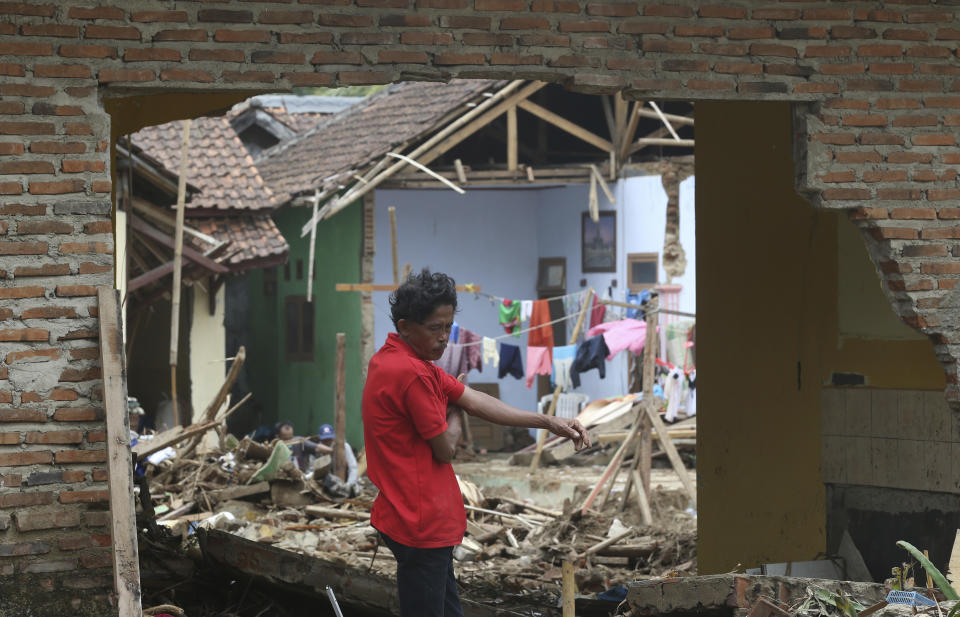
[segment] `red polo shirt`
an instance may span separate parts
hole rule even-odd
[[[420,359],[409,345],[392,332],[384,345],[370,360],[362,400],[362,412],[368,476],[380,490],[372,508],[371,525],[399,543],[420,548],[434,548],[458,545],[462,540],[466,525],[465,512],[459,487],[451,464],[435,461],[428,440],[447,430],[446,413],[448,403],[462,397],[465,386],[430,362]]]

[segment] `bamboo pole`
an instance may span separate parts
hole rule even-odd
[[[316,237],[316,226],[313,226],[310,233],[309,256],[307,294],[306,298],[308,303],[312,301],[312,292],[315,263]],[[313,217],[316,217],[318,211],[320,198],[320,191],[317,189],[314,196],[312,209]]]
[[[172,291],[169,365],[171,369],[171,389],[174,419],[174,426],[179,425],[179,418],[176,377],[178,350],[180,295],[182,268],[182,258],[185,196],[186,190],[187,156],[190,140],[191,120],[187,119],[184,123],[181,150],[175,232],[175,244]]]
[[[335,432],[334,455],[334,473],[342,480],[346,480],[347,475],[345,449],[345,440],[346,416],[345,405],[345,339],[345,333],[336,333],[336,381],[335,404]]]
[[[400,282],[399,277],[398,244],[397,231],[396,208],[391,205],[388,209],[389,215],[392,258],[393,281],[395,285],[399,286]]]
[[[642,377],[644,397],[644,405],[654,406],[653,394],[655,374],[655,360],[657,356],[657,347],[659,340],[657,333],[657,324],[659,320],[659,296],[654,296],[648,303],[645,313],[646,333],[642,371]],[[642,421],[642,427],[640,459],[637,464],[639,476],[643,483],[641,488],[646,494],[647,501],[649,502],[652,450],[652,435],[649,418],[644,417]]]
[[[594,294],[593,288],[589,288],[587,292],[585,299],[573,331],[569,344],[574,344],[579,336],[586,315],[591,307]],[[547,431],[542,429],[538,434],[537,448],[528,471],[533,474],[537,471],[542,453]],[[553,416],[555,412],[558,398],[563,388],[558,384],[554,391],[553,396],[546,415]]]

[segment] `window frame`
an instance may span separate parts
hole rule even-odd
[[[660,253],[652,252],[654,253],[629,253],[627,256],[627,269],[626,276],[627,288],[629,292],[634,293],[649,289],[656,287],[659,283]],[[656,280],[650,283],[633,283],[632,268],[634,263],[654,263],[656,275]]]

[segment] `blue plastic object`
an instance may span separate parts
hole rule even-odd
[[[932,607],[936,606],[936,602],[916,591],[911,591],[891,590],[887,595],[886,600],[888,604],[899,604],[913,606],[927,606]]]

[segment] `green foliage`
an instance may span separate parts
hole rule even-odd
[[[906,541],[898,541],[897,545],[906,550],[919,562],[930,576],[934,582],[948,600],[960,600],[960,595],[950,584],[944,576],[921,551]],[[951,611],[951,615],[955,613],[958,605],[960,607],[960,601]]]

